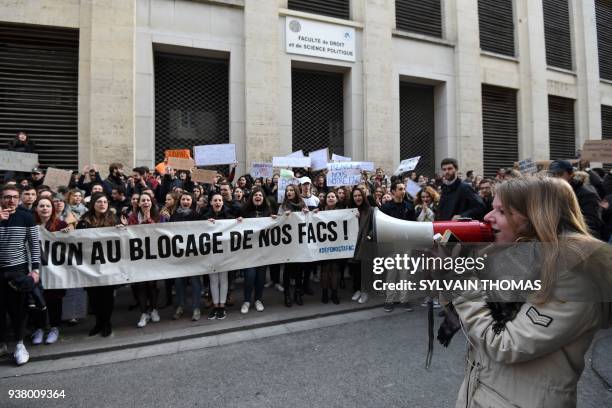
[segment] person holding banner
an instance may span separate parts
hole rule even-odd
[[[228,279],[228,272],[223,272],[213,273],[209,274],[210,286],[210,290],[213,301],[213,308],[208,315],[208,320],[221,320],[225,319],[227,315],[225,305],[228,293],[229,282]],[[223,197],[219,191],[211,195],[210,202],[210,207],[203,217],[213,224],[217,220],[230,219],[234,218],[224,204]]]
[[[322,297],[321,299],[322,303],[327,304],[329,300],[329,291],[331,288],[331,301],[336,305],[340,303],[338,296],[338,287],[341,268],[344,269],[345,263],[340,260],[329,260],[320,262],[321,270],[321,279]],[[337,196],[335,191],[331,190],[325,195],[325,204],[324,211],[330,211],[338,209],[337,206]]]
[[[90,304],[96,319],[95,326],[89,331],[89,336],[93,336],[100,334],[104,337],[109,337],[112,333],[111,319],[114,307],[114,296],[115,286],[109,285],[107,286],[99,286],[87,288],[87,292],[90,300]],[[88,212],[81,219],[77,225],[77,229],[97,228],[117,226],[119,222],[117,218],[110,210],[109,203],[105,193],[99,192],[92,195],[88,206]]]
[[[373,223],[373,210],[366,198],[362,190],[356,187],[352,190],[350,198],[351,200],[349,207],[358,209],[359,225],[359,230],[355,249],[354,256],[349,262],[349,268],[353,281],[353,291],[352,300],[361,303],[367,302],[368,298],[368,282],[364,282],[362,278],[363,273],[362,266],[362,261],[366,260],[364,256],[365,254],[364,245],[371,234]]]
[[[264,309],[262,299],[266,273],[266,266],[246,268],[245,273],[244,300],[241,309],[242,314],[248,313],[252,300],[253,290],[255,293],[255,307],[258,312],[262,312]],[[251,194],[249,199],[242,209],[242,218],[250,218],[269,217],[276,218],[277,216],[272,213],[270,205],[266,198],[263,189],[259,187],[255,187],[251,190]]]
[[[8,150],[21,153],[36,153],[36,147],[34,141],[30,139],[26,132],[22,131],[19,131],[13,140],[8,143]],[[18,180],[26,178],[27,174],[22,172],[8,171],[4,174],[4,183],[5,183],[12,179]]]
[[[292,301],[290,291],[290,282],[292,278],[295,283],[293,301],[299,305],[303,305],[303,295],[302,286],[304,279],[303,273],[304,271],[304,263],[287,263],[284,268],[283,279],[285,306],[292,307]],[[309,211],[304,202],[296,185],[292,184],[286,186],[284,199],[278,210],[278,215],[290,216],[292,212],[297,212],[301,211],[305,212]]]
[[[158,294],[157,281],[135,282],[136,293],[141,313],[137,326],[141,328],[145,327],[149,321],[156,323],[160,321],[160,317],[157,308]],[[128,225],[150,224],[157,223],[162,223],[167,221],[167,217],[159,213],[153,202],[153,197],[146,193],[142,193],[139,198],[138,211],[132,213],[128,219]]]

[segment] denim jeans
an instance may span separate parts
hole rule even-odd
[[[248,302],[251,303],[252,299],[252,293],[254,288],[255,294],[255,300],[261,300],[262,298],[264,285],[265,281],[266,271],[266,266],[259,267],[253,268],[248,268],[244,270],[245,279],[244,296],[244,302]]]
[[[193,276],[188,278],[175,278],[175,284],[176,298],[177,306],[185,306],[185,279],[189,279],[190,281],[192,292],[192,307],[200,309],[202,302],[201,294],[202,288],[202,282],[200,276]]]

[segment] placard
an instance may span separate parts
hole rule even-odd
[[[329,153],[328,148],[318,150],[309,153],[309,157],[311,158],[311,167],[313,171],[325,169],[327,168]]]
[[[417,156],[412,158],[406,159],[402,161],[396,170],[395,174],[398,175],[405,172],[414,170],[416,167],[419,161],[421,156]]]
[[[8,170],[24,172],[31,172],[33,168],[38,167],[38,154],[30,153],[23,153],[5,150],[0,150],[0,170]]]
[[[273,157],[273,167],[279,168],[290,167],[301,167],[306,168],[311,166],[311,157]]]
[[[374,171],[374,162],[335,162],[333,163],[328,163],[327,167],[329,171],[349,169],[356,169],[362,171]]]
[[[417,193],[422,189],[422,187],[412,180],[408,180],[408,181],[405,187],[406,187],[406,192],[412,196],[412,198],[416,198]]]
[[[170,167],[176,170],[184,170],[188,171],[195,167],[195,163],[193,159],[188,158],[169,157],[168,160],[167,167]]]
[[[612,139],[605,139],[603,140],[589,140],[585,141],[582,151],[581,159],[588,161],[597,162],[612,162]]]
[[[351,27],[303,19],[287,16],[286,19],[286,52],[291,53],[354,62],[355,60],[355,29]]]
[[[299,150],[294,152],[284,157],[305,157],[303,150]]]
[[[52,191],[57,192],[57,188],[61,186],[68,186],[71,180],[72,175],[72,171],[68,170],[65,170],[49,167],[46,171],[43,184],[48,186]]]
[[[361,173],[359,169],[348,168],[346,169],[340,169],[328,171],[326,178],[326,182],[327,186],[351,186],[359,184],[361,181]]]
[[[290,170],[285,169],[281,169],[280,176],[278,180],[277,199],[277,203],[283,203],[284,199],[286,187],[293,184],[299,187],[299,179],[294,177],[294,173]]]
[[[332,161],[335,162],[348,162],[352,161],[352,158],[335,154],[332,154]]]
[[[193,168],[191,176],[192,181],[205,184],[215,184],[216,182],[217,172],[213,170],[208,170]]]
[[[254,179],[261,178],[272,178],[273,174],[273,167],[272,163],[252,162],[250,174]]]
[[[522,174],[534,174],[538,171],[537,166],[537,164],[530,158],[527,159],[519,161],[519,169]]]
[[[214,145],[210,145],[194,146],[194,151],[195,161],[197,166],[210,166],[232,164],[236,164],[236,153],[235,144],[216,144]]]
[[[165,158],[175,157],[180,158],[190,159],[191,157],[191,151],[188,149],[176,149],[172,150],[166,150],[165,153]]]

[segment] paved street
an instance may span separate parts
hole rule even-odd
[[[412,313],[397,310],[389,315],[379,315],[368,320],[251,340],[232,344],[117,363],[0,380],[0,406],[5,407],[194,407],[427,407],[452,407],[462,378],[464,343],[460,336],[454,339],[448,351],[436,346],[432,368],[428,371],[423,368],[426,340],[426,315],[422,309]],[[612,396],[589,367],[584,374],[579,387],[579,408],[612,406]],[[66,398],[62,400],[20,401],[7,399],[7,389],[65,389]]]

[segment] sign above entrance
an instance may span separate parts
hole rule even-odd
[[[351,27],[307,20],[288,16],[286,19],[286,52],[291,53],[346,61],[355,62],[355,29]]]

